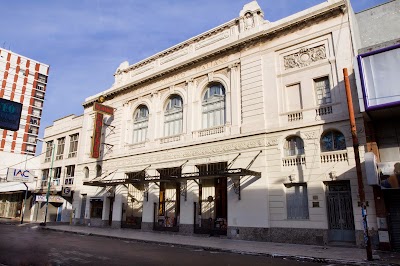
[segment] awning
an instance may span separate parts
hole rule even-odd
[[[204,179],[208,179],[228,177],[236,177],[253,176],[258,178],[261,177],[261,173],[242,168],[236,168],[234,169],[229,169],[214,171],[206,171],[200,172],[184,173],[170,177],[151,176],[147,175],[143,171],[132,173],[127,173],[128,178],[120,179],[109,179],[95,180],[84,182],[83,181],[83,185],[104,187],[109,186],[113,186],[127,184],[140,184],[154,182],[179,182],[189,180]]]
[[[26,187],[23,183],[19,182],[3,182],[1,183],[0,184],[0,193],[14,192],[19,191],[26,191]],[[31,182],[33,183],[26,183],[27,186],[29,191],[33,191],[35,187],[35,182]]]

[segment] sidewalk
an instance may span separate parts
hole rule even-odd
[[[201,236],[186,236],[174,234],[155,232],[143,232],[139,230],[129,229],[118,229],[63,225],[47,225],[41,229],[60,231],[64,232],[108,237],[120,239],[153,243],[160,243],[178,246],[187,246],[211,250],[238,253],[258,255],[273,257],[284,257],[284,258],[333,264],[358,265],[400,265],[400,253],[388,252],[374,251],[374,261],[367,261],[365,249],[346,247],[319,246],[264,242],[236,240],[215,237]]]

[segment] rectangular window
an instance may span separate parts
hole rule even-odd
[[[292,85],[286,86],[285,97],[286,95],[286,104],[287,110],[288,112],[302,110],[303,106],[302,105],[302,95],[301,90],[300,83],[296,84],[294,84]]]
[[[44,91],[44,85],[40,84],[37,84],[36,89],[40,91]]]
[[[307,186],[305,183],[291,183],[289,184],[285,184],[286,188],[287,210],[287,219],[296,220],[305,219],[309,219],[308,199]]]
[[[40,99],[44,99],[44,93],[41,91],[36,90],[35,93],[35,97]]]
[[[36,100],[36,98],[33,103],[34,106],[40,108],[42,108],[43,104],[44,103],[40,100]]]
[[[52,151],[53,145],[53,141],[48,141],[46,144],[46,151],[45,158],[45,162],[49,162],[51,161]]]
[[[43,169],[42,172],[42,177],[40,185],[41,185],[41,188],[43,188],[47,187],[48,183],[47,184],[49,175],[49,169]]]
[[[73,185],[74,178],[75,166],[76,165],[68,165],[70,166],[66,166],[66,175],[64,183],[66,185]]]
[[[32,154],[35,150],[35,146],[31,145],[26,145],[26,151],[28,152],[32,152]]]
[[[54,177],[52,181],[53,181],[53,185],[55,186],[59,186],[60,185],[61,171],[61,167],[58,167],[54,168],[53,178]]]
[[[32,143],[36,143],[36,137],[32,136],[28,136],[27,142]]]
[[[65,142],[65,137],[61,138],[59,138],[57,143],[57,149],[56,160],[61,160],[63,157]]]
[[[47,76],[46,76],[42,74],[38,74],[38,82],[45,83],[47,83]]]
[[[316,93],[316,95],[317,105],[321,105],[328,104],[332,102],[331,97],[330,87],[329,82],[329,78],[327,77],[321,77],[323,78],[314,79],[314,85]]]
[[[36,108],[32,108],[32,115],[35,116],[40,117],[41,115],[41,110],[40,110]]]
[[[74,135],[70,135],[70,142],[68,158],[76,157],[77,155],[78,144],[79,134],[72,134]]]
[[[103,202],[102,200],[95,199],[91,199],[90,203],[91,205],[90,218],[102,218]]]
[[[29,125],[28,133],[36,135],[38,135],[39,129],[36,127],[31,125],[30,127]]]

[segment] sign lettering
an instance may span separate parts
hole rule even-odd
[[[34,176],[32,172],[32,171],[25,169],[19,169],[9,168],[7,174],[7,181],[14,182],[33,182],[34,180]]]
[[[101,138],[101,134],[103,123],[103,114],[98,112],[97,112],[95,116],[95,120],[93,136],[92,141],[92,148],[91,157],[94,158],[99,158],[100,156],[100,150]]]
[[[108,106],[95,102],[93,106],[93,110],[97,112],[104,113],[102,114],[110,115],[112,116],[114,112],[114,108],[109,106]]]

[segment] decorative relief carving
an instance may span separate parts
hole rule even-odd
[[[154,68],[155,67],[154,63],[150,65],[146,65],[144,66],[139,68],[132,72],[130,76],[133,77],[140,74],[150,70]]]
[[[302,48],[296,53],[290,55],[284,56],[284,64],[285,70],[288,69],[295,68],[299,68],[307,66],[314,62],[327,58],[326,56],[326,52],[325,45],[321,45],[311,48]]]
[[[268,138],[266,142],[266,146],[268,147],[273,146],[277,146],[278,144],[278,137],[271,137],[273,138]]]
[[[208,156],[226,152],[237,151],[254,148],[261,147],[265,145],[264,139],[256,139],[258,140],[245,141],[241,142],[215,146],[202,148],[198,149],[187,150],[183,152],[181,151],[158,154],[150,156],[145,156],[137,158],[131,158],[128,160],[119,161],[112,164],[118,167],[123,167],[135,165],[156,163],[158,164],[166,161],[180,159],[185,159],[193,157]]]
[[[250,29],[254,27],[254,19],[253,14],[252,14],[249,12],[245,14],[245,20],[244,18],[245,26],[245,30],[246,30]]]
[[[160,60],[160,65],[161,65],[174,60],[180,57],[187,55],[189,53],[189,49],[187,48],[181,51],[177,52],[176,52],[167,56],[166,56]]]
[[[316,131],[311,131],[307,132],[304,132],[303,135],[305,139],[309,140],[318,138],[318,132]]]
[[[212,37],[210,37],[202,41],[201,41],[195,45],[195,50],[197,50],[215,43],[229,37],[230,35],[229,30],[227,30],[223,32],[216,35]]]

